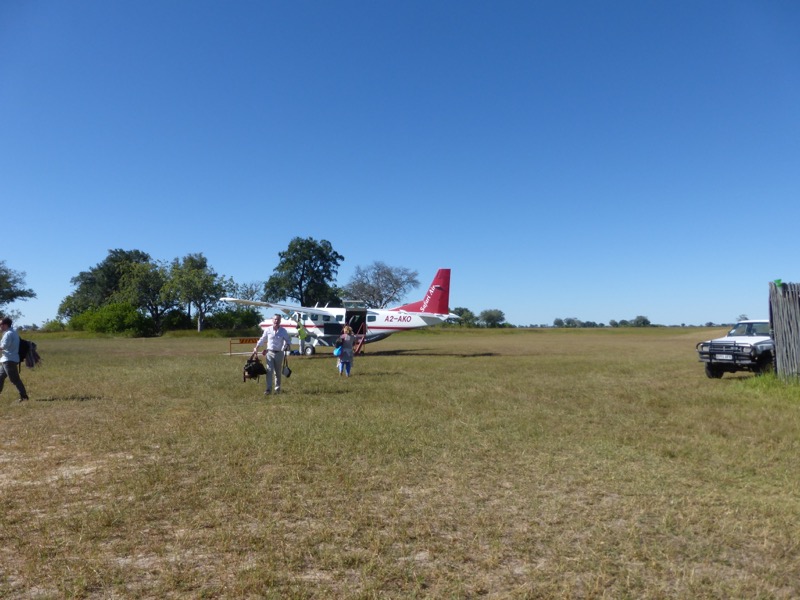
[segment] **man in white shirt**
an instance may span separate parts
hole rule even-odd
[[[20,339],[17,333],[12,326],[12,320],[8,317],[4,317],[0,322],[0,331],[2,331],[2,338],[0,338],[0,394],[2,390],[7,377],[15,386],[19,392],[20,396],[18,402],[22,402],[28,399],[27,392],[20,378],[19,372],[20,358],[19,353]]]
[[[256,344],[253,352],[257,354],[259,346],[265,345],[265,349],[263,353],[266,358],[267,381],[265,395],[270,395],[274,379],[275,393],[279,393],[281,389],[282,368],[284,359],[284,353],[291,347],[291,337],[285,329],[280,325],[281,321],[281,314],[274,314],[272,322],[272,326],[265,329],[263,334]]]

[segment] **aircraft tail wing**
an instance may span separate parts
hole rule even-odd
[[[423,299],[415,302],[397,307],[389,310],[394,310],[421,313],[427,313],[440,316],[445,315],[449,315],[450,269],[439,269],[436,274]]]

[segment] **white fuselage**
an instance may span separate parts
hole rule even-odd
[[[410,314],[402,311],[377,309],[361,310],[354,310],[343,308],[327,308],[323,310],[316,308],[317,314],[295,313],[281,324],[293,338],[298,336],[297,318],[302,318],[302,323],[307,332],[311,342],[327,345],[340,335],[342,327],[349,323],[356,335],[365,335],[365,344],[384,339],[393,333],[425,327],[443,322],[447,316]],[[268,319],[260,324],[262,329],[273,325]]]

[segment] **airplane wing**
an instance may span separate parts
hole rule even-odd
[[[270,303],[259,301],[248,300],[229,297],[224,297],[219,299],[221,300],[219,301],[233,303],[249,306],[255,306],[270,307],[273,305]]]
[[[297,305],[292,305],[249,300],[227,297],[223,297],[219,301],[234,303],[249,306],[255,306],[269,308],[285,312],[289,314],[296,312],[307,314],[330,315],[330,311],[324,308],[310,307],[304,307]]]

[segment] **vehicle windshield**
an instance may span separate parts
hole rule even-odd
[[[766,323],[738,323],[728,334],[728,336],[769,336],[770,332],[769,323],[765,322]]]

